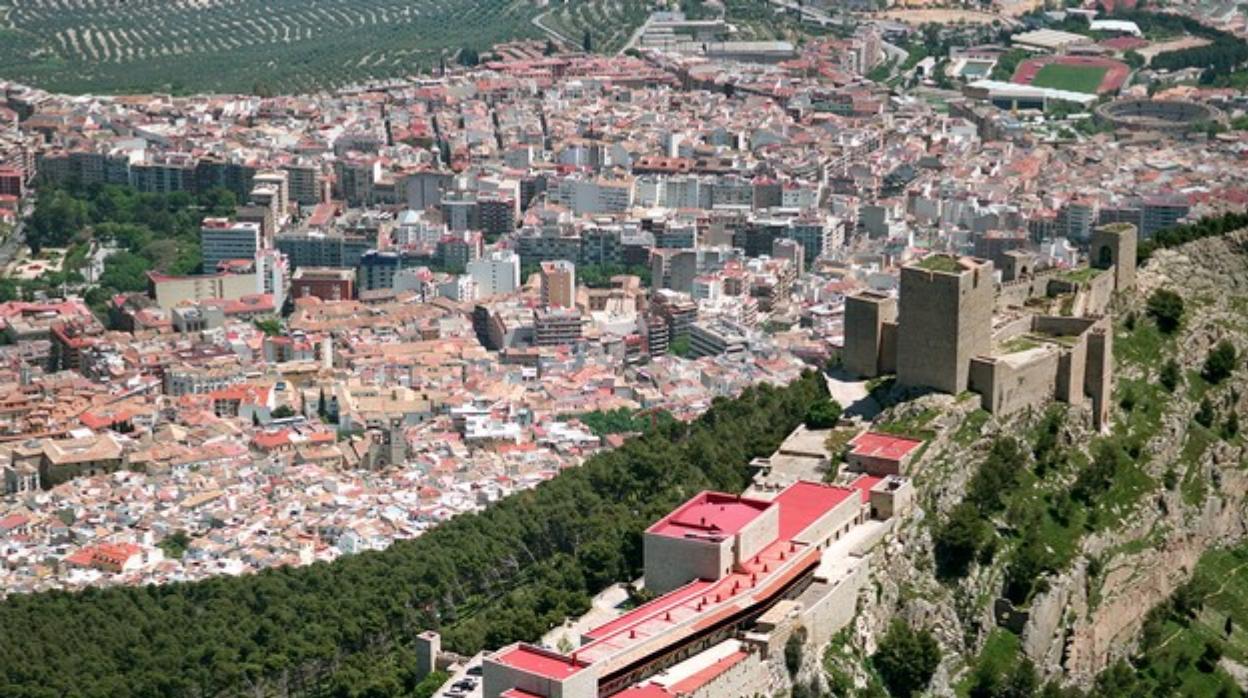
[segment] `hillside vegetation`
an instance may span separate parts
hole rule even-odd
[[[1237,696],[1248,677],[1248,601],[1248,448],[1239,420],[1248,408],[1248,228],[1248,216],[1235,214],[1168,231],[1142,248],[1137,290],[1114,299],[1116,376],[1111,425],[1102,433],[1093,432],[1085,409],[1059,405],[1003,418],[983,414],[975,396],[929,395],[895,405],[882,414],[882,424],[920,424],[929,441],[915,476],[918,515],[902,523],[894,545],[881,546],[873,563],[876,591],[863,599],[856,622],[821,654],[825,661],[811,683],[825,688],[815,695],[875,695],[882,676],[871,655],[895,617],[934,633],[944,657],[930,683],[935,693],[965,696]]]
[[[138,92],[156,90],[179,92],[302,92],[367,80],[408,75],[438,65],[440,58],[466,47],[482,52],[501,40],[542,36],[530,21],[540,10],[528,0],[198,0],[130,0],[124,3],[81,0],[0,0],[0,76],[62,92]]]
[[[543,6],[531,0],[135,0],[101,3],[93,0],[0,0],[0,76],[54,91],[74,93],[205,92],[288,94],[316,91],[430,71],[441,64],[472,63],[494,45],[508,40],[556,38],[569,48],[609,54],[621,51],[653,10],[667,6],[646,0],[568,0]],[[722,9],[696,0],[685,0],[680,6],[694,18],[724,15],[737,29],[739,39],[796,39],[807,32],[823,32],[774,9],[767,0],[727,0]]]
[[[441,630],[450,649],[468,654],[521,639],[533,641],[566,617],[587,611],[591,596],[613,582],[637,578],[642,564],[641,531],[681,501],[707,487],[736,493],[745,487],[749,460],[771,453],[827,391],[822,377],[812,373],[781,389],[762,384],[731,400],[717,399],[708,412],[691,424],[664,419],[617,450],[603,453],[535,488],[512,496],[476,515],[462,515],[413,540],[397,542],[388,549],[307,567],[271,569],[249,577],[220,577],[196,583],[9,596],[0,605],[0,694],[5,698],[259,695],[338,696],[405,696],[414,692],[412,638],[429,627]]]

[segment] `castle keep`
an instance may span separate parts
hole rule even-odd
[[[1134,288],[1137,231],[1134,225],[1121,223],[1098,227],[1090,238],[1090,266],[1077,269],[1038,269],[1033,256],[1016,250],[1008,254],[998,283],[992,261],[971,257],[934,254],[901,268],[898,298],[870,291],[846,298],[843,359],[845,369],[866,378],[895,372],[898,385],[957,394],[969,390],[980,394],[983,409],[995,414],[1008,414],[1056,399],[1074,405],[1090,405],[1097,429],[1106,424],[1112,379],[1112,324],[1107,310],[1114,293]]]

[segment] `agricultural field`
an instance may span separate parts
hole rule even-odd
[[[483,52],[496,42],[542,35],[530,20],[540,12],[529,0],[129,0],[122,2],[87,0],[0,0],[0,76],[58,91],[75,92],[209,91],[248,92],[259,89],[281,93],[304,92],[376,79],[408,75],[435,67],[443,55],[451,56],[464,46]],[[618,0],[617,4],[596,2],[599,6],[630,7],[638,0]]]
[[[626,45],[635,30],[645,22],[654,3],[643,0],[582,0],[578,2],[551,3],[550,10],[541,17],[541,24],[576,46],[580,46],[588,31],[592,50],[601,53],[616,53]]]
[[[1053,63],[1042,67],[1031,81],[1032,85],[1036,86],[1092,94],[1096,94],[1105,76],[1107,69],[1103,67],[1093,67],[1075,66]]]

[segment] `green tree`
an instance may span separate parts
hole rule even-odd
[[[1196,618],[1203,608],[1206,600],[1215,591],[1206,579],[1198,575],[1178,587],[1171,595],[1170,604],[1173,619],[1184,624],[1191,620]]]
[[[987,544],[991,531],[979,511],[972,503],[964,501],[953,508],[947,521],[935,530],[933,546],[937,575],[943,579],[955,579],[964,577],[969,571],[972,564]]]
[[[37,254],[45,247],[61,247],[67,245],[89,222],[89,210],[85,202],[60,189],[42,190],[36,201],[35,209],[28,221],[26,228],[26,241],[33,252]]]
[[[1093,505],[1100,495],[1109,490],[1118,474],[1125,465],[1126,457],[1118,443],[1111,439],[1102,439],[1092,446],[1092,458],[1088,465],[1082,469],[1076,479],[1071,491],[1072,498],[1086,505]]]
[[[784,648],[784,657],[786,669],[791,677],[795,677],[800,670],[803,662],[803,652],[807,633],[804,627],[799,627],[789,636]]]
[[[288,405],[280,405],[272,411],[271,416],[272,419],[285,419],[296,416],[296,412]]]
[[[159,542],[157,547],[160,547],[167,557],[175,559],[181,559],[189,545],[191,540],[186,531],[179,529]]]
[[[253,321],[254,326],[266,335],[272,337],[281,336],[283,332],[281,321],[275,318],[266,318]]]
[[[1180,367],[1175,359],[1169,358],[1163,365],[1159,373],[1159,382],[1167,392],[1173,393],[1181,381]]]
[[[590,31],[588,28],[584,30],[582,40],[582,49],[587,53],[593,53],[593,39]]]
[[[1229,340],[1223,339],[1216,344],[1208,353],[1202,369],[1202,377],[1211,384],[1218,384],[1230,376],[1235,369],[1238,357],[1235,347]]]
[[[898,698],[908,698],[923,692],[927,687],[941,660],[939,644],[927,629],[916,631],[900,619],[894,619],[879,644],[877,651],[870,659],[890,694]]]
[[[1148,298],[1146,306],[1148,314],[1153,318],[1162,332],[1170,335],[1178,329],[1184,312],[1184,304],[1182,299],[1178,294],[1166,289],[1158,288]]]
[[[147,273],[151,268],[151,263],[142,256],[123,250],[110,255],[105,259],[103,271],[99,279],[100,285],[115,292],[138,292],[147,289],[148,285]]]
[[[988,455],[972,477],[967,487],[967,498],[982,512],[990,514],[1000,511],[1004,506],[1004,497],[1012,489],[1020,474],[1019,464],[1025,462],[1025,455],[1021,443],[1015,438],[1009,435],[997,437],[992,443]]]
[[[432,672],[423,678],[412,690],[412,698],[430,698],[436,693],[438,689],[450,679],[451,675],[447,672],[438,670]]]
[[[1057,556],[1040,536],[1038,526],[1030,525],[1024,528],[1023,540],[1013,554],[1006,577],[1005,594],[1015,605],[1023,605],[1029,600],[1034,589],[1043,576],[1057,571],[1058,563]]]
[[[843,410],[840,404],[834,400],[829,399],[812,405],[805,415],[805,425],[811,429],[829,429],[836,426]]]
[[[1039,692],[1039,684],[1034,665],[1029,658],[1023,657],[1015,662],[1011,662],[1012,666],[1002,666],[998,663],[981,660],[972,674],[971,684],[968,694],[971,698],[1034,698]]]
[[[237,198],[233,191],[220,187],[214,187],[201,194],[199,205],[204,211],[205,215],[212,217],[227,217],[235,214],[238,205]],[[176,207],[176,199],[173,203]]]
[[[1202,654],[1197,662],[1197,666],[1200,671],[1204,673],[1214,673],[1222,656],[1222,651],[1214,641],[1210,640],[1206,640]]]
[[[1207,395],[1202,398],[1194,418],[1197,423],[1206,428],[1211,428],[1216,418],[1216,412],[1213,404]]]

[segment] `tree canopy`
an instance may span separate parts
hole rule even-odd
[[[901,619],[894,619],[879,644],[877,652],[870,658],[890,694],[899,698],[906,698],[922,693],[927,687],[940,662],[941,652],[937,641],[927,629],[916,631]]]
[[[808,428],[815,429],[829,429],[835,427],[843,411],[842,407],[837,401],[830,399],[817,402],[809,408],[805,417],[805,423]]]
[[[1158,288],[1152,293],[1147,300],[1146,306],[1148,314],[1152,317],[1161,331],[1166,334],[1171,334],[1179,328],[1184,310],[1184,304],[1182,298],[1176,293],[1170,290]]]
[[[1198,239],[1221,236],[1248,226],[1248,212],[1230,212],[1220,216],[1206,217],[1188,225],[1180,225],[1155,232],[1151,239],[1140,242],[1137,252],[1137,262],[1141,264],[1149,258],[1155,250],[1175,247]]]
[[[1223,339],[1210,350],[1202,367],[1202,377],[1210,383],[1217,384],[1228,378],[1235,369],[1238,359],[1237,352],[1234,346],[1229,340]]]

